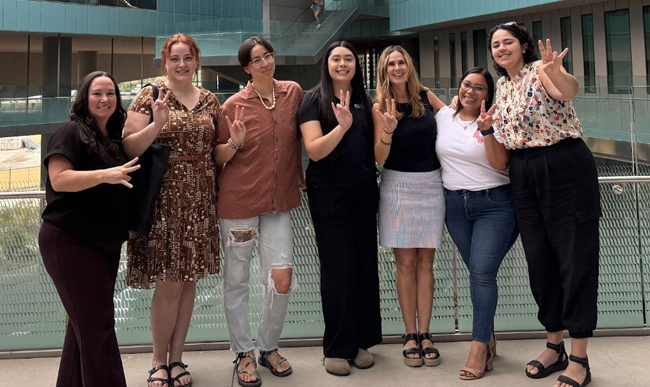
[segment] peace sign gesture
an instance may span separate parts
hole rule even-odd
[[[332,107],[337,120],[339,124],[344,131],[347,131],[351,126],[353,119],[352,115],[349,109],[350,96],[350,92],[346,91],[345,100],[343,96],[343,91],[344,90],[340,89],[340,102],[336,105],[332,101]]]
[[[559,73],[561,70],[562,64],[562,60],[567,54],[570,49],[566,48],[559,54],[555,51],[552,50],[551,42],[550,39],[546,39],[546,47],[544,47],[542,40],[538,40],[539,49],[541,54],[542,60],[542,69],[548,76]]]
[[[244,142],[246,134],[246,127],[243,121],[243,117],[244,107],[240,107],[239,105],[236,105],[235,110],[235,116],[233,122],[226,114],[226,119],[229,129],[231,139],[235,146],[242,146]]]
[[[498,105],[493,105],[486,113],[485,106],[485,100],[481,102],[480,114],[476,121],[479,129],[482,130],[488,130],[495,122],[499,120],[499,118],[494,118],[492,115]]]
[[[149,97],[151,106],[151,114],[153,114],[154,123],[159,124],[162,126],[166,124],[168,120],[169,114],[169,108],[167,104],[168,99],[170,94],[162,89],[157,99],[154,101],[152,96]]]
[[[381,118],[384,125],[384,130],[387,134],[391,134],[395,129],[398,123],[395,115],[396,111],[396,103],[394,99],[385,99],[386,108],[386,112],[382,114]]]

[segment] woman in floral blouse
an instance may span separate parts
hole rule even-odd
[[[591,381],[591,375],[587,359],[587,344],[596,326],[599,253],[599,234],[600,200],[596,166],[592,154],[581,138],[582,128],[573,108],[572,100],[578,90],[578,81],[562,67],[561,63],[568,50],[553,52],[550,40],[538,42],[542,59],[538,61],[530,33],[523,27],[511,22],[495,26],[489,33],[489,44],[496,71],[503,77],[497,82],[493,123],[503,135],[504,144],[510,151],[510,174],[516,217],[528,263],[531,289],[539,308],[538,319],[547,331],[547,348],[538,358],[528,363],[525,375],[535,379],[545,377],[557,371],[565,370],[555,383],[555,387],[585,386]],[[565,328],[571,337],[571,356],[567,357],[562,339]]]

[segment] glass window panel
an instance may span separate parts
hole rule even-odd
[[[569,73],[573,73],[572,45],[571,44],[571,17],[560,18],[561,28],[561,45],[560,50],[569,49],[567,55],[563,58],[562,63],[564,67]]]
[[[536,21],[532,23],[532,32],[533,42],[534,48],[538,56],[540,56],[540,53],[538,45],[538,41],[543,39],[542,26],[542,25],[541,21]]]
[[[456,56],[455,33],[450,33],[449,37],[450,71],[450,87],[454,87],[456,83]]]
[[[436,89],[441,87],[440,80],[440,44],[439,37],[440,36],[436,35],[433,37],[434,49],[434,67],[435,85]]]
[[[619,94],[628,93],[631,85],[632,75],[631,44],[630,33],[629,10],[618,10],[616,11],[605,12],[605,33],[607,62],[608,84],[609,93]]]
[[[650,6],[645,6],[647,7],[643,7],[644,32],[645,38],[645,47],[646,69],[646,85],[650,85],[648,81],[650,78]],[[650,86],[648,91],[650,94]]]
[[[487,34],[485,29],[480,30],[473,30],[473,41],[474,61],[474,65],[482,68],[487,69]]]
[[[584,87],[586,93],[596,93],[595,65],[594,43],[593,24],[593,17],[591,13],[586,15],[582,15],[582,32],[584,67]]]
[[[467,49],[468,51],[467,44],[467,34],[466,32],[462,32],[460,33],[461,43],[461,61],[462,71],[463,73],[467,71],[468,69],[468,56]]]

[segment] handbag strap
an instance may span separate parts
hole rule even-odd
[[[148,83],[144,85],[143,88],[149,86],[152,88],[153,94],[153,99],[154,101],[158,99],[159,93],[159,88],[154,84],[152,83]],[[153,110],[150,115],[150,119],[149,123],[151,123],[154,121],[153,112]]]

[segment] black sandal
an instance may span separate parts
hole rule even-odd
[[[231,386],[234,385],[234,379],[237,375],[238,384],[243,387],[259,387],[262,383],[260,378],[256,371],[251,371],[247,369],[248,365],[252,363],[257,365],[257,361],[253,354],[249,356],[247,352],[237,353],[237,356],[233,362],[235,364],[234,366],[233,375],[232,379]],[[255,377],[257,379],[254,381],[246,382],[238,377],[242,374],[247,374]],[[239,365],[242,359],[246,359],[247,358],[251,360],[245,365],[242,369],[238,370]]]
[[[150,383],[155,382],[162,382],[163,387],[165,385],[169,386],[169,378],[153,377],[152,375],[158,371],[160,370],[164,370],[166,371],[168,376],[169,376],[169,369],[167,365],[166,364],[162,364],[154,367],[150,370],[148,371],[149,375],[149,378],[147,379],[148,387]]]
[[[185,376],[190,375],[190,371],[187,371],[188,366],[182,362],[172,362],[169,366],[169,376],[170,374],[169,383],[170,381],[169,386],[171,387],[175,387],[175,383],[177,380],[178,382],[181,377]],[[171,375],[171,370],[177,366],[182,367],[184,371],[178,375],[172,378]],[[182,384],[178,387],[191,387],[193,383],[192,384],[192,380],[187,384]]]
[[[574,387],[585,387],[590,383],[591,379],[591,374],[588,359],[588,357],[583,358],[577,357],[573,355],[569,355],[569,360],[579,364],[583,366],[587,371],[586,376],[582,384],[579,383],[573,379],[563,375],[560,375],[557,380],[558,382],[568,384]]]
[[[416,342],[416,347],[412,348],[408,348],[403,350],[403,358],[404,364],[410,367],[419,367],[423,365],[422,357],[420,353],[420,347],[418,337],[416,333],[409,333],[403,335],[404,345],[406,345],[408,341],[412,340]],[[418,357],[411,357],[408,355],[413,355],[414,353]]]
[[[421,343],[425,340],[429,340],[433,346],[433,341],[429,333],[420,333],[419,336],[419,341],[421,348],[421,357],[425,366],[432,367],[440,365],[440,353],[438,349],[434,347],[424,347]],[[437,356],[432,358],[426,356],[431,354],[435,354]]]
[[[553,373],[567,369],[568,363],[568,357],[564,345],[563,341],[558,344],[554,344],[549,342],[545,343],[547,348],[555,350],[559,355],[558,360],[546,368],[541,362],[537,360],[532,360],[526,364],[538,368],[538,374],[533,374],[528,371],[528,369],[525,370],[526,376],[533,379],[538,379],[543,378]]]
[[[274,376],[281,377],[289,376],[292,372],[292,368],[289,364],[289,368],[282,372],[277,371],[277,368],[283,363],[289,361],[284,357],[278,354],[278,349],[275,349],[271,351],[260,351],[259,364],[269,369]],[[272,364],[267,358],[272,355],[278,356],[278,359]]]

